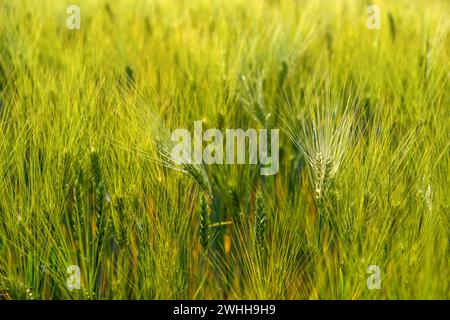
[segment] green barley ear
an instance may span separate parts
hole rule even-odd
[[[324,174],[325,168],[325,163],[324,158],[322,152],[317,152],[315,156],[314,178],[315,189],[314,194],[316,199],[318,200],[322,199],[323,195]]]
[[[217,115],[217,126],[219,130],[223,131],[225,127],[225,116],[220,112],[218,112]]]
[[[230,192],[231,202],[232,206],[231,206],[233,222],[237,225],[239,225],[240,224],[242,219],[241,218],[242,215],[241,210],[241,205],[239,191],[234,186]]]
[[[256,196],[255,211],[255,239],[256,245],[259,251],[264,251],[264,245],[266,237],[267,229],[267,208],[266,208],[262,193],[261,191],[258,191]]]
[[[104,216],[106,197],[106,190],[101,170],[101,165],[99,156],[98,152],[93,150],[90,155],[91,173],[92,174],[91,179],[93,191],[95,198],[95,208],[97,231],[97,235],[100,240],[102,236],[102,230],[104,226]]]
[[[207,193],[212,199],[212,189],[206,172],[203,166],[198,164],[183,163],[182,165],[184,172],[186,172],[200,187],[204,193]]]
[[[84,200],[85,196],[84,183],[85,183],[84,178],[84,173],[83,168],[81,163],[79,163],[79,166],[76,175],[74,186],[74,204],[80,225],[80,230],[84,230],[85,226],[85,218],[86,218],[84,214],[85,212]]]
[[[332,184],[333,178],[331,170],[332,170],[333,162],[331,157],[327,158],[325,164],[324,183],[324,190],[327,191],[330,189]]]
[[[392,13],[390,11],[388,14],[389,28],[392,41],[394,42],[396,38],[396,29],[394,17]]]
[[[171,168],[180,168],[182,172],[190,176],[193,181],[198,184],[202,191],[206,193],[209,197],[213,198],[212,192],[212,188],[209,180],[208,175],[203,164],[199,164],[191,163],[185,159],[175,159],[172,157],[171,150],[173,149],[174,143],[171,141],[170,136],[167,132],[165,128],[160,128],[161,133],[156,139],[156,146],[160,154],[164,159],[163,164]]]
[[[200,242],[205,256],[210,246],[211,237],[210,232],[210,225],[209,208],[206,197],[203,193],[201,198],[200,213]]]
[[[122,250],[130,245],[130,244],[127,232],[128,230],[128,222],[127,224],[128,218],[126,208],[126,203],[131,201],[126,193],[116,196],[114,203],[114,207],[116,214],[116,221],[113,221],[114,233],[114,238],[118,246]]]
[[[288,65],[286,61],[284,59],[281,64],[281,66],[278,73],[278,87],[281,88],[282,88],[287,78],[289,71]]]

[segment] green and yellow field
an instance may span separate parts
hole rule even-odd
[[[0,299],[450,299],[450,2],[445,0],[373,0],[381,10],[381,29],[367,28],[369,1],[355,0],[273,0],[111,1],[0,0]],[[180,127],[193,131],[194,121],[202,121],[203,128],[280,129],[279,170],[276,175],[260,176],[260,164],[175,165],[166,155],[171,145],[170,132]],[[82,9],[80,30],[66,27],[67,7],[74,3]],[[379,289],[370,288],[372,266],[377,266],[381,282]],[[82,288],[67,285],[79,275]],[[79,266],[75,276],[69,267]]]

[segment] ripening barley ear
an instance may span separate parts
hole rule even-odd
[[[207,254],[210,247],[211,241],[210,225],[209,208],[206,196],[202,193],[200,208],[200,234],[199,232],[200,241],[202,248],[204,256]]]
[[[263,83],[263,77],[260,73],[256,78],[253,83],[250,83],[246,77],[242,75],[241,80],[242,86],[244,89],[243,95],[246,97],[241,97],[240,101],[249,114],[265,128],[267,121],[270,116],[266,111],[264,100]]]
[[[391,39],[394,43],[395,42],[396,36],[396,29],[395,20],[393,15],[390,11],[388,14],[389,27]]]
[[[261,254],[265,248],[265,244],[267,229],[267,209],[265,205],[264,199],[261,191],[258,191],[256,196],[255,207],[255,244],[257,249]]]
[[[325,166],[322,151],[321,153],[320,151],[316,153],[315,158],[314,176],[315,188],[314,194],[316,199],[318,200],[322,199],[323,195],[323,188],[324,172],[324,168]]]

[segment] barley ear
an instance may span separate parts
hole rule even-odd
[[[206,193],[212,198],[212,189],[206,172],[203,166],[202,165],[192,164],[183,164],[183,168],[188,175],[190,175],[193,180],[198,184],[203,192]]]
[[[260,252],[264,251],[264,247],[266,238],[267,228],[267,211],[262,193],[261,191],[258,191],[256,196],[255,213],[255,243],[257,248]]]
[[[209,208],[206,197],[203,193],[201,198],[200,213],[200,235],[199,233],[200,241],[203,250],[203,254],[206,255],[209,249],[210,245],[211,238],[210,231],[210,225]]]
[[[104,215],[106,198],[106,190],[101,169],[101,165],[99,155],[97,151],[92,151],[90,155],[91,172],[92,176],[91,177],[93,192],[95,199],[96,228],[97,230],[96,234],[99,242],[101,242],[103,235],[103,231],[105,224],[105,219]]]

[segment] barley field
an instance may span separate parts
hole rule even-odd
[[[191,0],[119,1],[105,0],[0,0],[0,299],[450,299],[450,2],[445,0],[319,0]],[[227,129],[279,130],[279,146],[267,150],[280,156],[276,174],[261,175],[262,163],[178,163],[171,155],[174,144],[170,133],[181,128],[194,133],[194,123],[225,133]],[[71,4],[80,8],[79,27],[72,15]],[[378,25],[374,20],[379,7]]]

